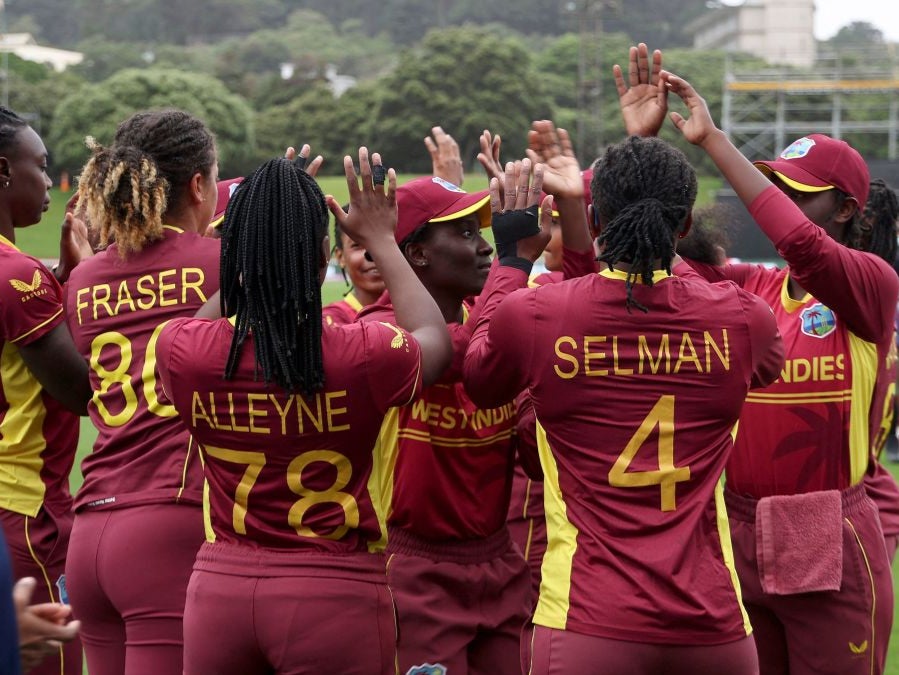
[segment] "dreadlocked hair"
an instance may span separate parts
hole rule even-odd
[[[324,386],[321,338],[321,293],[319,277],[322,242],[327,233],[328,213],[323,194],[314,179],[287,159],[268,160],[240,184],[228,204],[222,227],[221,248],[221,297],[223,316],[236,316],[235,328],[224,376],[229,380],[237,367],[247,335],[252,332],[257,376],[260,369],[265,383],[275,381],[288,392],[298,392],[310,396]]]
[[[652,286],[656,260],[660,259],[662,268],[670,274],[670,264],[675,252],[674,236],[683,226],[690,213],[697,194],[697,181],[695,171],[681,152],[660,139],[633,136],[607,148],[606,152],[594,165],[591,192],[594,208],[605,223],[598,239],[602,252],[598,258],[614,269],[615,263],[624,262],[631,264],[626,280],[626,306],[629,312],[633,306],[646,313],[647,308],[632,297],[633,285],[638,279],[648,286]]]
[[[115,240],[120,256],[124,258],[163,236],[163,225],[170,211],[180,208],[190,180],[197,172],[208,178],[216,162],[215,139],[201,120],[183,111],[165,110],[141,112],[131,116],[119,126],[111,146],[103,147],[89,137],[85,140],[92,153],[79,178],[79,207],[84,207],[91,226],[99,231],[101,247]]]
[[[0,106],[0,153],[6,154],[15,146],[17,137],[20,131],[28,126],[27,122],[17,114],[4,106]]]
[[[866,250],[880,257],[892,265],[896,259],[897,251],[897,219],[899,219],[899,200],[894,190],[883,179],[873,179],[870,184],[869,196],[864,211],[862,228],[868,236]]]

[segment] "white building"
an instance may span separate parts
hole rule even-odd
[[[700,49],[717,49],[746,52],[765,59],[772,64],[783,64],[802,67],[813,66],[816,55],[816,43],[813,32],[814,0],[727,0],[720,2],[708,2],[709,10],[687,25],[687,31],[693,33],[693,47]]]
[[[84,59],[83,53],[38,45],[31,33],[9,33],[0,35],[0,53],[5,52],[12,53],[24,60],[45,64],[59,72],[63,71],[68,67],[79,63]]]

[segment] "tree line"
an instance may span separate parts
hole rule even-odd
[[[102,143],[110,140],[117,123],[139,108],[177,106],[202,117],[217,135],[222,176],[244,175],[263,159],[280,154],[285,146],[308,142],[328,160],[323,172],[340,172],[340,158],[364,142],[383,153],[387,162],[403,172],[427,172],[430,167],[421,139],[438,123],[458,140],[465,161],[474,164],[478,136],[485,127],[504,136],[505,157],[522,156],[528,127],[533,119],[551,118],[572,133],[582,163],[597,157],[604,143],[613,142],[623,133],[611,71],[612,63],[625,62],[632,39],[626,32],[603,32],[597,35],[569,32],[553,35],[526,35],[499,24],[482,23],[431,29],[412,45],[397,45],[385,34],[370,35],[365,16],[355,16],[338,26],[323,13],[300,7],[287,15],[279,25],[215,42],[186,45],[147,42],[130,44],[96,36],[80,42],[86,61],[62,74],[10,57],[9,107],[30,115],[49,145],[54,169],[76,174],[89,154],[83,140],[89,134]],[[706,98],[715,117],[720,118],[725,53],[666,47],[665,66],[689,79]],[[356,85],[337,97],[325,77],[329,67],[356,78]],[[112,0],[74,0],[73,7],[96,2],[108,7],[123,4]],[[254,6],[275,8],[292,3],[259,0]],[[701,171],[708,160],[687,147]],[[239,6],[238,0],[217,0],[207,3],[211,8],[230,3]],[[578,81],[585,61],[594,72]],[[445,12],[463,4],[440,0]],[[337,13],[343,0],[331,0],[329,11]],[[871,157],[883,152],[883,144],[873,143]],[[872,34],[863,31],[862,38],[870,44]],[[762,68],[761,60],[744,59]],[[38,8],[43,0],[30,0]]]

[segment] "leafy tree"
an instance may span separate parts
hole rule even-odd
[[[340,171],[340,141],[334,123],[338,103],[326,85],[318,83],[307,88],[288,103],[272,107],[260,113],[257,117],[257,150],[256,161],[261,162],[276,156],[280,156],[289,144],[299,149],[304,142],[312,145],[315,154],[322,154],[328,161],[328,168],[336,173]]]
[[[238,175],[250,168],[255,140],[250,108],[242,98],[229,92],[219,81],[209,76],[162,69],[122,70],[104,82],[86,86],[61,100],[56,109],[53,127],[47,139],[48,145],[55,152],[55,165],[76,173],[87,159],[88,153],[83,142],[86,135],[94,136],[102,144],[110,141],[118,124],[134,112],[146,109],[173,107],[182,109],[203,119],[216,135],[221,175]]]
[[[871,45],[883,45],[885,41],[882,31],[870,23],[863,21],[855,21],[841,28],[831,39],[827,41],[830,46],[837,47],[868,47]]]
[[[507,157],[522,156],[530,122],[549,113],[548,101],[539,86],[539,77],[530,69],[530,55],[517,41],[497,36],[495,32],[469,26],[429,32],[420,47],[403,55],[396,70],[381,81],[382,96],[379,106],[370,112],[379,123],[372,134],[387,157],[387,161],[403,171],[427,172],[430,168],[430,160],[422,145],[422,140],[432,126],[439,124],[458,140],[464,163],[471,163],[477,151],[479,135],[485,127],[502,134],[506,140]]]
[[[123,68],[146,68],[148,64],[144,56],[147,51],[145,46],[133,43],[110,41],[102,37],[96,36],[83,41],[77,47],[84,55],[83,62],[71,67],[71,70],[91,82],[99,82],[106,79]]]

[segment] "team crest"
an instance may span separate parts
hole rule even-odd
[[[836,326],[836,318],[831,309],[820,303],[816,303],[802,310],[800,317],[802,333],[811,337],[824,338],[835,330]]]
[[[780,158],[787,160],[801,158],[806,156],[815,143],[813,139],[807,137],[803,137],[793,142],[781,153]]]
[[[440,664],[430,664],[426,663],[426,664],[411,667],[406,673],[406,675],[446,675],[447,671],[446,667]]]
[[[434,184],[439,185],[448,191],[460,193],[465,193],[465,191],[458,186],[440,177],[435,176],[431,179]]]

